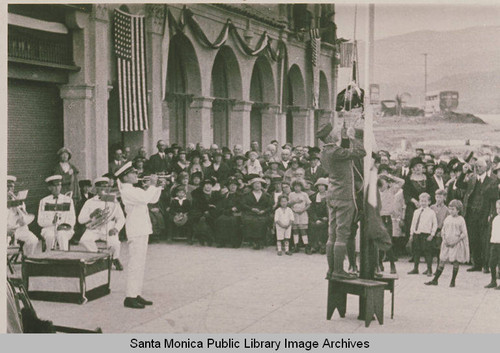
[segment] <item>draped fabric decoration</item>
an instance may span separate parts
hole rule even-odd
[[[114,51],[117,58],[118,81],[120,121],[120,130],[124,132],[135,131],[142,131],[148,129],[148,118],[146,76],[145,39],[145,23],[144,16],[131,15],[116,8],[114,15]]]
[[[167,19],[168,19],[168,9],[165,5],[165,17],[163,30],[162,45],[161,56],[162,54],[162,66],[161,70],[162,74],[162,100],[166,100],[166,92],[167,76],[168,64],[169,50],[170,34],[170,30]]]
[[[167,13],[170,32],[172,35],[179,32],[184,32],[185,25],[188,25],[200,42],[207,47],[213,49],[218,49],[227,42],[230,34],[235,38],[241,50],[247,55],[252,56],[256,56],[267,50],[271,59],[274,61],[279,61],[283,59],[284,55],[284,42],[279,40],[276,51],[272,47],[272,43],[273,39],[265,31],[261,36],[255,48],[249,47],[245,40],[242,38],[237,29],[230,19],[227,20],[219,35],[217,37],[214,42],[211,42],[206,35],[190,9],[185,7],[182,9],[178,22],[170,12]]]
[[[320,65],[319,58],[320,60],[321,41],[320,32],[318,28],[310,30],[311,44],[311,59],[313,78],[313,90],[312,95],[313,99],[312,101],[312,105],[314,109],[319,109],[319,73]]]

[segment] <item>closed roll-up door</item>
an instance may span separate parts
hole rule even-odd
[[[29,213],[36,213],[40,199],[49,194],[44,181],[46,177],[51,175],[57,162],[57,150],[63,146],[63,104],[59,94],[59,90],[55,84],[9,79],[8,86],[8,174],[15,175],[17,179],[16,191],[28,189],[29,193],[26,205]]]

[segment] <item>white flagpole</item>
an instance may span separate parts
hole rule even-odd
[[[374,137],[373,130],[373,109],[370,103],[370,79],[373,74],[370,70],[374,68],[370,64],[373,56],[374,24],[374,4],[368,4],[366,27],[365,51],[364,88],[365,92],[364,105],[364,147],[366,152],[366,156],[364,159],[364,187],[365,192],[368,185],[370,169],[372,165],[373,137]]]

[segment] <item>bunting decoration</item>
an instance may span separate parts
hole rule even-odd
[[[148,111],[147,104],[145,42],[145,21],[144,16],[131,15],[116,8],[114,15],[114,51],[117,58],[120,123],[120,130],[124,132],[137,131],[142,131],[148,129]]]

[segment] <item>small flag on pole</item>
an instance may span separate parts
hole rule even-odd
[[[118,80],[120,123],[120,130],[125,132],[130,131],[140,131],[148,129],[148,117],[146,79],[145,50],[145,23],[144,16],[131,15],[116,8],[114,15],[114,49],[117,59]]]

